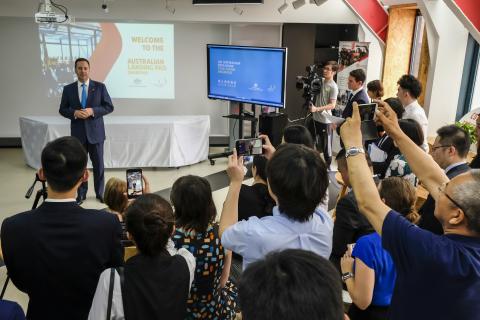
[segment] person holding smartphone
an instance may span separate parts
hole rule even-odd
[[[332,137],[333,129],[331,121],[327,118],[326,114],[331,114],[331,110],[335,108],[338,94],[338,87],[333,79],[338,69],[338,65],[336,61],[327,61],[323,67],[323,71],[322,84],[320,93],[317,97],[315,104],[309,105],[309,110],[312,114],[313,121],[310,122],[309,129],[314,139],[318,151],[323,153],[325,162],[329,168],[332,160]]]

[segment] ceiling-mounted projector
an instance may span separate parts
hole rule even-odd
[[[40,2],[37,12],[34,16],[36,23],[68,23],[71,21],[71,17],[68,16],[67,12],[67,8],[61,5],[59,5],[49,0],[43,0],[43,2]],[[54,11],[54,7],[60,10],[64,14],[58,14]]]

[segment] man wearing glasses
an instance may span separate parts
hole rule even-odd
[[[437,136],[431,149],[430,153],[435,162],[442,168],[449,179],[453,179],[457,175],[464,173],[470,170],[466,160],[470,145],[470,139],[468,133],[464,130],[454,125],[448,125],[437,130]],[[430,194],[424,204],[419,211],[421,218],[419,226],[436,234],[444,234],[442,226],[438,220],[434,215],[435,202]]]
[[[427,154],[412,142],[400,129],[396,114],[385,102],[379,101],[377,117],[389,135],[395,142],[417,176],[435,200],[435,216],[443,226],[444,234],[438,235],[413,225],[385,204],[379,195],[363,154],[358,105],[354,105],[352,118],[348,118],[341,128],[341,137],[345,144],[350,179],[360,212],[365,215],[376,231],[381,235],[383,248],[388,251],[394,262],[397,272],[395,288],[390,307],[390,319],[396,320],[405,319],[477,319],[480,312],[479,294],[480,288],[480,170],[472,170],[449,180],[443,169]]]

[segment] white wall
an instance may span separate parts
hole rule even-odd
[[[165,11],[165,0],[127,0],[107,1],[111,12],[105,15],[100,8],[101,0],[59,0],[58,2],[68,7],[70,15],[74,16],[77,21],[108,21],[135,22],[142,21],[175,23],[175,43],[176,99],[171,101],[137,100],[133,106],[129,100],[114,101],[116,106],[115,115],[211,114],[211,135],[228,135],[228,122],[220,116],[229,112],[227,102],[214,101],[206,99],[206,62],[205,43],[228,43],[228,24],[232,23],[238,26],[253,24],[260,30],[259,24],[271,25],[272,30],[277,30],[282,23],[359,23],[358,19],[342,0],[330,0],[320,7],[308,4],[295,11],[291,6],[281,15],[277,10],[284,0],[265,0],[264,5],[243,5],[244,13],[240,16],[233,12],[233,6],[193,6],[190,0],[169,0],[176,9],[174,16]],[[2,113],[0,120],[0,137],[19,137],[18,117],[24,115],[57,115],[58,101],[44,98],[45,94],[37,84],[40,80],[40,57],[37,28],[33,23],[33,14],[37,8],[39,0],[1,0],[0,5],[0,23],[0,42],[2,46],[0,53],[0,66],[5,76],[0,81],[0,109]],[[380,79],[383,52],[377,38],[365,27],[363,40],[372,42],[367,80]],[[275,39],[271,39],[272,33],[265,34],[257,33],[245,41],[254,41],[258,45],[268,45],[279,40],[275,34]]]
[[[429,123],[429,136],[436,136],[436,130],[442,126],[453,123],[455,119],[461,82],[463,68],[468,38],[468,32],[465,28],[443,1],[418,0],[418,5],[422,14],[425,18],[427,31],[430,56],[430,63],[427,87],[426,86],[425,108],[427,112]]]

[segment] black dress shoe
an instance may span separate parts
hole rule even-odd
[[[101,196],[96,196],[96,198],[100,201],[98,202],[104,203],[103,197]]]
[[[77,205],[81,205],[83,202],[83,200],[79,197],[76,198],[76,203]]]

